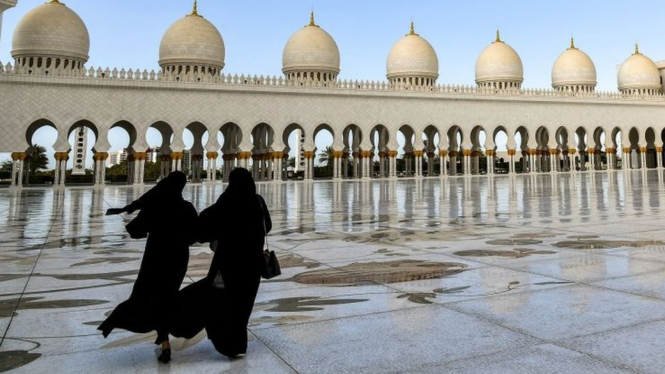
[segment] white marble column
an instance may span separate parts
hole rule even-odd
[[[508,149],[507,152],[509,156],[509,174],[514,174],[516,173],[515,168],[515,158],[516,150],[514,149]]]
[[[388,150],[387,153],[389,160],[389,178],[393,179],[397,178],[397,165],[396,161],[398,153],[396,150]]]
[[[26,152],[16,152],[11,155],[13,160],[12,165],[11,182],[10,187],[15,188],[21,188],[23,185],[23,178],[24,164],[27,157]]]

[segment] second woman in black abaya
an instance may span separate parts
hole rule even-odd
[[[256,193],[256,186],[249,171],[238,167],[230,173],[228,187],[215,204],[201,212],[199,219],[199,243],[217,241],[217,248],[207,277],[183,289],[180,293],[181,316],[174,329],[174,335],[189,338],[205,327],[208,337],[214,345],[217,351],[233,359],[246,353],[247,345],[247,327],[259,286],[265,234],[270,231],[272,224],[264,199]]]
[[[131,238],[144,238],[147,234],[147,241],[138,276],[129,299],[118,305],[112,313],[99,327],[105,337],[115,328],[120,328],[137,333],[145,333],[156,330],[158,335],[155,344],[162,344],[162,352],[160,361],[168,362],[170,358],[170,347],[168,343],[170,316],[180,287],[186,273],[189,257],[189,247],[195,240],[195,225],[198,215],[193,205],[183,199],[182,192],[186,183],[186,176],[180,172],[173,172],[140,198],[123,208],[109,210],[106,214],[115,214],[140,210],[139,215],[126,226]]]

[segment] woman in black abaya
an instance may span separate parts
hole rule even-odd
[[[217,242],[217,247],[211,266],[208,277],[200,282],[211,286],[216,290],[208,294],[210,299],[206,306],[205,327],[209,338],[213,343],[217,351],[231,358],[236,358],[245,354],[247,347],[247,327],[259,286],[265,234],[271,230],[272,224],[264,199],[256,193],[256,185],[249,171],[243,168],[236,168],[229,174],[229,185],[216,203],[201,212],[199,242]]]
[[[197,218],[197,212],[191,203],[183,199],[182,192],[186,183],[186,177],[182,172],[174,171],[138,199],[123,208],[107,210],[107,214],[131,213],[140,209],[139,215],[125,227],[132,238],[147,238],[145,250],[138,276],[129,299],[118,305],[112,313],[98,328],[106,338],[114,328],[120,328],[137,333],[145,333],[156,330],[158,335],[155,344],[161,345],[162,352],[158,359],[163,362],[170,362],[169,325],[171,319],[169,315],[186,272],[189,258],[189,246],[195,242],[196,238],[195,226]]]

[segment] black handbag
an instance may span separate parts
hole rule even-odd
[[[274,251],[270,250],[268,242],[267,232],[265,224],[265,219],[263,219],[264,237],[265,248],[262,254],[261,277],[265,279],[271,279],[277,276],[281,275],[281,268]],[[259,203],[263,212],[263,206],[259,198]]]
[[[271,279],[277,276],[281,275],[281,269],[278,261],[274,251],[267,249],[265,249],[263,253],[263,265],[261,273],[261,277],[265,279]]]

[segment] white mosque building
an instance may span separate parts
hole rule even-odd
[[[90,40],[85,23],[74,11],[57,0],[53,0],[26,13],[14,31],[12,43],[13,62],[0,65],[0,100],[3,114],[0,123],[0,152],[11,152],[14,165],[12,184],[18,188],[27,150],[36,131],[45,125],[57,130],[55,186],[65,185],[65,168],[74,168],[78,159],[92,157],[95,161],[94,184],[104,185],[106,160],[109,156],[109,130],[119,127],[129,134],[130,183],[142,184],[148,146],[146,135],[150,127],[162,134],[161,161],[164,171],[181,169],[185,146],[182,134],[188,129],[194,136],[191,171],[198,175],[206,169],[208,181],[214,181],[217,160],[221,153],[223,176],[236,166],[249,167],[258,180],[282,181],[284,177],[291,133],[301,134],[306,181],[314,177],[315,137],[324,129],[332,134],[333,179],[395,178],[398,174],[397,154],[403,154],[406,161],[399,172],[413,177],[492,174],[503,168],[509,173],[571,173],[604,170],[662,168],[665,133],[665,97],[663,93],[664,64],[657,64],[636,49],[618,69],[618,92],[596,92],[596,71],[593,61],[571,41],[552,66],[552,89],[522,89],[523,67],[519,54],[498,35],[477,57],[475,86],[444,85],[437,82],[439,68],[436,50],[413,28],[388,51],[386,81],[340,80],[340,52],[335,41],[314,19],[294,33],[283,48],[283,76],[225,75],[225,43],[217,28],[195,9],[167,29],[160,44],[159,71],[87,67]],[[82,130],[94,133],[94,144],[78,144],[69,144],[69,136]],[[16,6],[17,0],[0,0],[0,11]],[[499,163],[498,148],[506,149],[505,162]],[[203,135],[223,133],[223,145],[215,137]],[[397,141],[400,132],[405,140],[401,146]]]

